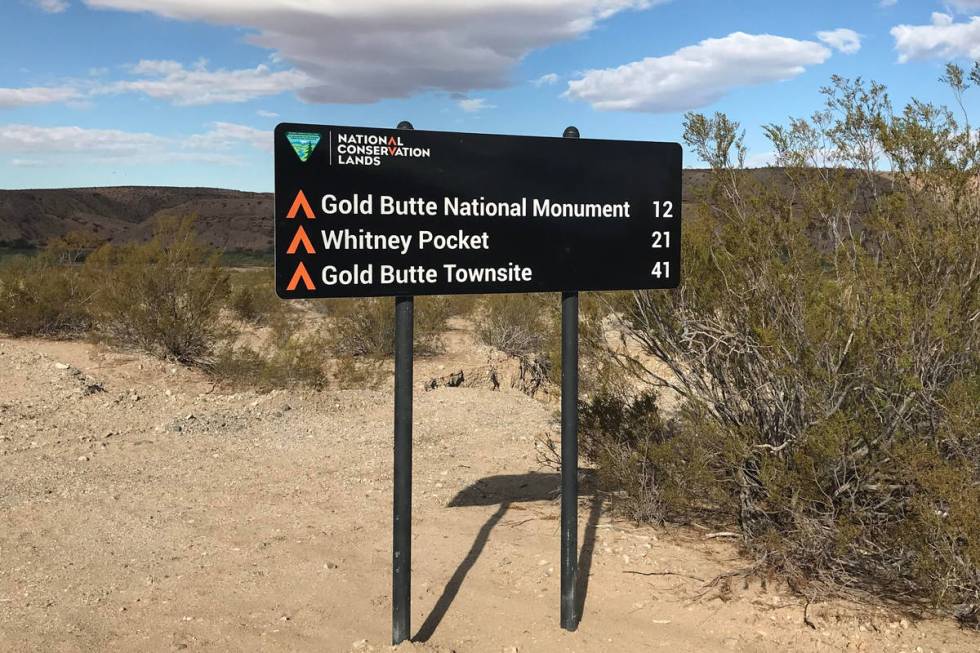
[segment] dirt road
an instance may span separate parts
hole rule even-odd
[[[221,392],[196,373],[142,356],[109,352],[90,344],[0,340],[0,651],[387,651],[390,634],[391,399],[385,390],[262,394]],[[834,603],[809,607],[813,629],[804,624],[802,603],[783,591],[754,585],[699,597],[706,580],[741,565],[731,545],[699,534],[633,527],[606,514],[586,482],[580,504],[585,615],[575,634],[558,629],[558,531],[557,476],[537,465],[533,437],[552,428],[553,408],[507,388],[445,388],[427,392],[419,386],[415,407],[413,643],[397,650],[521,652],[594,651],[977,651],[980,639],[948,621],[917,621]],[[424,360],[418,379],[448,368],[449,360]]]

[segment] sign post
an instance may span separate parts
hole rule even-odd
[[[680,276],[682,150],[678,143],[581,139],[575,127],[566,128],[564,138],[523,137],[413,130],[407,121],[393,129],[283,123],[275,129],[275,290],[282,299],[395,296],[396,340],[395,344],[392,631],[394,645],[410,638],[411,576],[413,299],[414,295],[562,292],[561,543],[560,626],[573,631],[581,618],[577,593],[578,343],[578,292],[584,290],[634,290],[678,287]]]
[[[578,623],[577,575],[578,571],[578,479],[577,475],[578,461],[578,323],[579,315],[577,290],[562,293],[561,328],[561,352],[562,362],[561,385],[561,536],[560,623],[562,628],[569,631],[576,630]],[[571,125],[563,133],[563,138],[579,138],[579,131]]]
[[[396,645],[410,638],[411,612],[411,547],[412,493],[412,463],[413,361],[414,298],[410,295],[395,297],[395,361],[394,398],[394,485],[393,489],[392,642]],[[397,129],[413,130],[411,123],[402,120]]]

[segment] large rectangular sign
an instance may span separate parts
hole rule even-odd
[[[285,299],[366,296],[674,288],[680,277],[682,150],[677,143],[512,136],[280,123],[275,130],[275,245],[277,294]]]

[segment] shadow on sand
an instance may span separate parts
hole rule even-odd
[[[431,612],[412,640],[424,642],[429,640],[444,617],[460,589],[467,575],[480,556],[494,527],[500,522],[511,505],[515,503],[554,500],[559,494],[560,475],[556,473],[532,473],[518,475],[500,475],[483,478],[460,491],[449,503],[448,507],[465,507],[498,505],[497,509],[481,527],[469,550],[447,583]],[[596,530],[601,513],[601,498],[591,490],[592,484],[587,477],[581,484],[579,496],[591,496],[588,519],[582,536],[578,564],[577,589],[578,605],[577,614],[582,616],[588,587],[590,569],[594,552]],[[557,605],[557,583],[555,599]]]

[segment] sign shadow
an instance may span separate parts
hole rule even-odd
[[[467,575],[481,555],[493,529],[502,519],[512,504],[525,502],[548,501],[556,499],[560,493],[560,475],[556,473],[541,473],[531,472],[526,474],[489,476],[479,480],[457,493],[448,504],[449,508],[498,505],[497,509],[480,528],[470,548],[445,586],[437,602],[411,641],[426,642],[432,637],[457,595]],[[591,496],[590,510],[579,553],[578,577],[576,584],[579,599],[578,614],[582,614],[587,592],[589,575],[594,552],[596,531],[601,513],[602,501],[598,494],[591,490],[591,479],[587,477],[580,490],[580,496]]]

